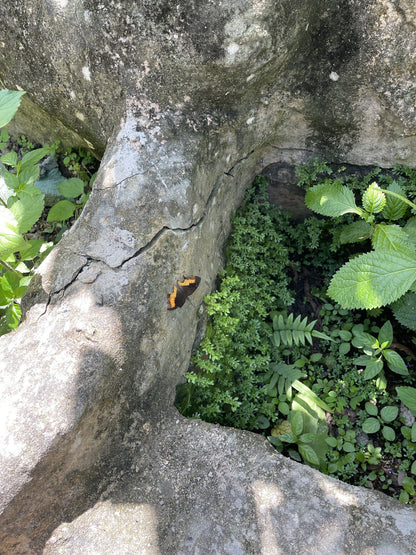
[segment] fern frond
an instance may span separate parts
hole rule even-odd
[[[294,319],[293,313],[286,317],[285,317],[280,313],[273,318],[273,324],[274,332],[272,337],[274,345],[277,347],[284,345],[290,347],[294,345],[297,346],[301,345],[304,346],[307,342],[312,345],[313,341],[313,337],[333,341],[333,339],[321,332],[319,332],[313,329],[317,320],[309,322],[306,316],[302,319],[300,314]]]

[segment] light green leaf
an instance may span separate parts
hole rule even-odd
[[[306,462],[311,465],[315,466],[319,466],[319,460],[318,456],[314,450],[310,445],[304,444],[299,444],[298,447],[299,452],[304,460]]]
[[[375,418],[371,417],[367,419],[366,419],[364,423],[362,428],[365,433],[369,434],[378,432],[380,429],[380,424],[378,420]]]
[[[355,213],[360,215],[362,212],[356,205],[353,192],[348,188],[338,183],[321,183],[309,189],[305,196],[305,202],[308,208],[324,216],[335,217],[348,213]]]
[[[396,437],[394,429],[388,426],[384,426],[382,429],[382,434],[384,438],[388,441],[394,441]]]
[[[373,359],[367,364],[366,368],[363,373],[363,377],[366,381],[373,378],[379,374],[383,368],[383,363],[381,359]]]
[[[32,165],[34,166],[29,165],[24,168],[19,172],[18,179],[19,185],[24,185],[22,184],[31,185],[36,182],[39,177],[40,169],[38,165]]]
[[[396,406],[386,406],[381,410],[380,415],[384,421],[384,422],[389,423],[396,419],[398,415],[399,411],[398,407]]]
[[[25,247],[25,240],[19,232],[18,229],[18,224],[12,212],[8,209],[0,205],[0,258],[5,259],[11,254]]]
[[[416,293],[409,291],[403,295],[403,296],[390,306],[395,318],[397,319],[399,323],[408,328],[416,332]]]
[[[389,368],[394,372],[401,375],[408,375],[409,373],[406,365],[402,357],[396,352],[389,349],[383,350],[383,355],[387,362]]]
[[[8,165],[14,167],[17,165],[17,153],[13,151],[12,151],[2,155],[0,159],[3,164]]]
[[[20,169],[22,170],[26,167],[31,166],[38,163],[41,159],[48,155],[51,152],[50,148],[45,147],[41,148],[27,152],[23,157],[20,163]]]
[[[365,409],[367,413],[371,416],[376,416],[378,413],[378,409],[376,405],[370,402],[366,402],[365,405]]]
[[[416,473],[416,461],[414,461],[411,467],[410,472],[415,475]]]
[[[291,415],[291,421],[290,419],[291,427],[292,431],[295,436],[299,436],[302,434],[303,426],[303,417],[300,411],[293,411]]]
[[[374,250],[379,250],[383,251],[390,250],[401,252],[405,254],[410,253],[415,251],[415,245],[409,241],[407,233],[398,225],[389,225],[381,223],[376,226],[372,239],[372,243]]]
[[[378,336],[378,340],[380,345],[381,345],[385,342],[390,346],[393,340],[393,330],[391,322],[388,319],[383,325],[380,330]]]
[[[396,197],[386,194],[386,204],[384,208],[383,215],[386,219],[391,220],[397,220],[401,218],[405,215],[407,208],[407,204],[402,201]],[[394,180],[389,186],[387,190],[401,195],[406,198],[405,192],[401,186]]]
[[[74,213],[75,209],[75,205],[71,202],[67,200],[62,200],[64,201],[60,201],[53,206],[51,208],[49,212],[47,217],[47,221],[63,221],[69,219]]]
[[[26,93],[23,91],[11,91],[4,89],[0,91],[0,128],[8,124],[14,116],[17,111],[21,101],[21,97]]]
[[[375,181],[369,185],[367,189],[364,193],[362,198],[362,202],[364,209],[368,212],[372,214],[381,212],[386,204],[386,200],[385,195]]]
[[[57,188],[62,195],[67,198],[75,198],[81,195],[84,191],[84,183],[81,179],[75,178],[71,178],[64,181],[58,182]]]
[[[405,386],[396,387],[396,391],[401,402],[411,411],[414,416],[416,416],[416,388]]]
[[[415,245],[416,245],[416,216],[413,216],[408,219],[403,229],[405,229],[404,230],[408,236],[410,241]]]
[[[355,308],[368,309],[384,306],[398,299],[410,288],[416,277],[416,257],[412,257],[399,253],[394,252],[382,253],[378,251],[374,251],[361,255],[349,261],[337,271],[331,281],[328,291],[329,296],[345,308],[351,309]]]
[[[14,190],[18,187],[19,183],[19,181],[17,175],[6,171],[1,174],[7,187]]]
[[[30,192],[22,191],[19,195],[19,199],[11,206],[10,210],[14,215],[18,224],[18,229],[20,233],[27,233],[39,219],[43,211],[44,205],[44,195],[37,190],[38,194],[30,194]]]
[[[363,220],[360,220],[344,226],[340,234],[339,239],[340,244],[352,243],[362,241],[366,239],[370,238],[373,229],[371,225]]]

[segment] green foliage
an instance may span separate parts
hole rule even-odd
[[[394,220],[398,222],[408,214],[408,207],[416,208],[412,202],[407,199],[404,187],[398,181],[392,181],[385,190],[375,182],[369,184],[362,195],[362,209],[357,204],[353,191],[338,180],[327,179],[309,188],[305,197],[305,203],[312,210],[322,215],[337,218],[349,213],[358,215],[363,220],[347,224],[339,234],[339,243],[356,242],[371,238],[373,250],[353,258],[341,267],[332,278],[328,291],[329,296],[345,308],[370,309],[390,305],[405,295],[409,291],[416,279],[416,228],[412,217],[405,226],[389,223]],[[412,315],[411,310],[404,310],[405,303],[398,304],[400,321],[407,324],[412,328],[416,328],[416,317]],[[387,224],[379,219],[384,218]]]
[[[0,199],[0,335],[18,326],[20,318],[20,300],[29,285],[34,270],[52,248],[53,243],[36,239],[27,240],[27,234],[40,219],[44,210],[44,196],[34,184],[40,176],[39,162],[46,156],[55,153],[58,145],[49,146],[33,149],[33,145],[22,136],[19,142],[30,150],[19,156],[14,150],[4,153],[0,160],[8,169],[0,169],[5,184],[11,192],[4,198]],[[61,182],[57,187],[65,197],[71,199],[62,201],[51,208],[48,215],[48,221],[62,221],[80,213],[88,197],[84,190],[85,184],[80,178],[71,178]],[[0,127],[8,123],[17,111],[23,92],[2,90],[0,94]],[[4,147],[9,138],[7,131],[3,129],[0,136],[0,149]],[[90,179],[91,186],[94,175]]]
[[[283,215],[266,201],[265,178],[259,177],[246,196],[245,202],[233,219],[233,232],[226,250],[227,262],[218,291],[205,298],[208,319],[207,332],[193,361],[193,368],[188,374],[188,382],[181,394],[180,408],[186,415],[200,417],[206,420],[249,429],[257,429],[265,419],[274,421],[278,417],[274,406],[261,382],[270,365],[272,346],[270,340],[269,313],[278,306],[291,303],[292,299],[287,287],[288,279],[283,272],[288,263],[288,250],[284,243],[284,236],[276,230],[278,217]]]
[[[206,335],[193,361],[187,382],[178,395],[178,406],[186,415],[261,432],[283,454],[351,483],[375,488],[400,498],[403,502],[414,503],[416,468],[416,424],[407,426],[399,408],[401,402],[412,411],[416,411],[415,365],[412,359],[397,352],[400,347],[393,339],[393,329],[398,326],[380,310],[367,315],[362,312],[348,310],[328,299],[324,287],[327,277],[347,259],[357,253],[361,243],[371,238],[373,248],[395,253],[405,246],[411,254],[416,235],[416,226],[408,216],[408,203],[389,203],[390,197],[373,184],[375,174],[386,189],[394,182],[376,171],[359,182],[350,179],[351,189],[364,194],[361,223],[351,221],[357,212],[346,194],[342,209],[354,208],[346,214],[347,226],[337,217],[334,221],[314,218],[297,225],[288,222],[287,215],[267,203],[262,180],[247,194],[246,201],[233,220],[233,233],[227,247],[227,264],[217,291],[206,298],[208,319]],[[304,186],[313,188],[326,168],[315,166],[313,177],[309,178],[304,167]],[[300,276],[320,276],[320,287],[306,287],[309,277],[300,289],[296,284]],[[406,193],[405,181],[398,172],[397,182]],[[289,275],[292,279],[296,292],[288,292]],[[269,240],[280,250],[273,252]],[[394,193],[403,194],[393,185]]]
[[[273,342],[276,347],[280,347],[281,344],[290,346],[295,345],[304,345],[308,341],[312,346],[313,342],[312,337],[333,341],[333,339],[327,335],[313,329],[317,321],[315,320],[309,323],[307,317],[304,317],[301,321],[301,315],[299,315],[294,319],[293,313],[286,317],[281,313],[277,313],[273,315]]]

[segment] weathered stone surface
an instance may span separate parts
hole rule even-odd
[[[20,126],[28,125],[45,139],[45,125],[34,126],[32,122],[45,122],[44,116],[51,114],[60,127],[59,132],[64,141],[90,142],[99,155],[132,98],[142,127],[146,127],[168,110],[182,114],[190,128],[214,128],[223,121],[236,132],[264,138],[280,149],[304,149],[333,160],[362,164],[372,163],[388,166],[398,163],[416,164],[414,96],[415,32],[416,18],[415,9],[408,0],[342,0],[333,4],[320,0],[247,0],[199,1],[181,0],[173,4],[164,0],[131,2],[127,0],[96,2],[77,0],[32,0],[0,5],[2,36],[0,44],[0,84],[11,88],[20,87],[30,92],[30,100],[46,112],[39,119],[34,106],[30,107],[26,98]],[[266,128],[258,114],[259,106],[270,108]],[[50,139],[58,130],[53,123],[47,127]],[[69,135],[65,137],[62,126],[67,127]]]
[[[264,439],[251,433],[214,426],[198,421],[189,421],[167,410],[159,421],[140,422],[124,443],[119,455],[130,462],[96,504],[73,522],[62,524],[52,535],[45,548],[44,554],[118,553],[129,554],[261,554],[265,555],[292,554],[384,554],[410,555],[416,551],[416,526],[415,511],[378,494],[331,479],[308,467],[302,467],[278,454]]]
[[[412,66],[415,14],[409,3],[362,0],[337,2],[253,0],[153,2],[54,0],[1,4],[0,78],[3,86],[25,88],[42,109],[100,152],[109,140],[93,193],[82,216],[41,267],[24,302],[25,318],[19,330],[0,339],[0,395],[2,406],[0,465],[0,553],[40,553],[49,539],[45,552],[98,553],[213,553],[413,553],[416,512],[378,494],[350,488],[281,457],[258,436],[184,420],[172,408],[176,385],[184,378],[200,315],[189,302],[181,310],[167,312],[166,298],[176,280],[184,275],[201,275],[201,285],[192,298],[196,307],[211,289],[222,260],[222,248],[229,231],[229,218],[255,172],[272,162],[300,162],[317,154],[345,162],[390,165],[396,162],[415,163]]]

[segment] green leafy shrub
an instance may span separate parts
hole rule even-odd
[[[4,153],[0,158],[3,167],[0,167],[0,174],[8,191],[0,201],[0,335],[17,327],[21,317],[20,300],[30,282],[34,269],[44,258],[53,246],[53,242],[33,238],[28,239],[28,234],[41,218],[45,209],[44,196],[35,185],[40,175],[39,162],[48,155],[55,154],[58,144],[33,149],[33,145],[25,138],[21,138],[20,143],[29,151],[19,154],[13,150]],[[60,201],[50,209],[47,219],[49,222],[64,221],[79,215],[88,198],[86,187],[91,188],[95,175],[91,175],[87,184],[77,177],[63,180],[58,186],[59,192],[69,200]],[[12,119],[19,107],[23,91],[0,90],[0,127],[5,126]],[[0,135],[0,149],[4,149],[9,137],[7,131],[3,128]],[[44,231],[56,232],[54,238],[56,243],[68,225],[61,226],[59,233],[53,228]]]
[[[383,211],[391,218],[401,216],[398,227],[406,227],[409,217],[400,205],[392,205],[386,213],[387,203],[379,202],[377,188],[371,186],[375,176],[387,188],[395,180],[376,170],[361,179],[346,178],[352,191],[366,193],[362,210],[375,214],[374,221],[353,222],[355,212],[332,220],[311,218],[300,224],[289,223],[287,214],[267,203],[262,180],[248,194],[245,203],[235,216],[232,235],[227,248],[227,264],[217,291],[206,298],[208,319],[206,335],[193,359],[187,382],[178,395],[179,407],[186,415],[224,424],[254,430],[264,435],[282,453],[350,483],[379,489],[408,503],[415,503],[416,453],[416,428],[402,412],[403,405],[416,416],[416,377],[414,357],[409,346],[410,337],[382,310],[367,312],[346,309],[328,298],[326,291],[331,275],[348,260],[360,253],[364,241],[371,241],[375,226],[390,225],[376,220]],[[315,164],[309,175],[306,166],[302,170],[303,184],[312,188],[325,179],[344,187],[340,175],[331,176],[332,171],[326,164]],[[416,194],[416,181],[407,188],[406,176],[416,177],[410,170],[402,169],[397,181],[405,194]],[[397,333],[407,345],[398,345],[394,337]],[[268,240],[273,240],[279,251],[272,251]],[[405,233],[412,234],[410,225]],[[331,177],[322,177],[322,171]]]

